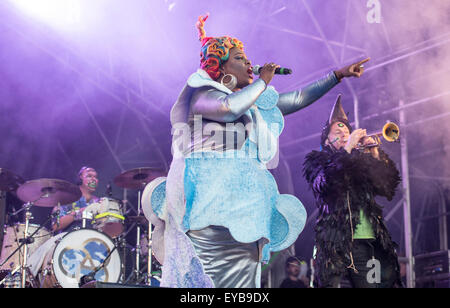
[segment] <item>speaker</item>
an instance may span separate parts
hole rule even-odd
[[[449,288],[450,280],[450,250],[444,251],[439,251],[428,253],[423,254],[415,256],[415,264],[416,282],[416,286],[420,288]]]
[[[415,257],[415,267],[416,277],[421,279],[428,278],[432,278],[441,275],[450,274],[450,250],[445,251],[439,251],[417,255]]]

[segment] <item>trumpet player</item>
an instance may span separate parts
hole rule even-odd
[[[306,156],[303,167],[303,173],[314,194],[319,210],[315,228],[315,243],[316,247],[315,262],[320,287],[339,287],[342,278],[346,277],[354,288],[402,287],[394,242],[382,218],[382,207],[376,203],[375,196],[379,195],[391,200],[400,181],[399,173],[393,161],[378,147],[375,138],[367,135],[366,130],[362,129],[353,130],[341,105],[340,95],[322,132],[321,141],[321,151],[313,151]]]

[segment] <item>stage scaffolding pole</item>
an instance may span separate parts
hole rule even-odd
[[[400,139],[401,151],[401,165],[402,177],[403,199],[403,209],[404,227],[405,249],[405,255],[408,260],[407,266],[406,279],[407,279],[406,283],[408,288],[414,288],[415,284],[414,261],[412,246],[411,212],[410,191],[408,156],[407,139],[406,132],[402,132],[402,135]],[[405,109],[401,109],[399,113],[399,117],[400,127],[404,127],[406,123]],[[399,103],[400,108],[405,104],[401,99]]]

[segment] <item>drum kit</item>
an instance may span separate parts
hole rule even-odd
[[[24,221],[10,226],[5,225],[5,229],[0,232],[3,237],[3,241],[0,259],[0,288],[51,287],[74,288],[88,288],[94,286],[96,281],[111,283],[143,283],[149,286],[158,281],[158,277],[153,275],[151,266],[159,266],[152,256],[151,242],[152,226],[142,214],[141,195],[146,185],[156,178],[167,175],[163,170],[145,167],[126,171],[114,178],[114,185],[124,189],[137,190],[138,201],[136,216],[126,216],[130,211],[126,209],[128,202],[112,198],[111,194],[88,205],[82,212],[82,226],[76,230],[56,235],[44,227],[52,221],[59,225],[61,216],[61,206],[71,204],[79,200],[83,196],[78,186],[63,180],[45,178],[27,181],[7,170],[0,168],[0,192],[13,192],[24,203],[21,209],[9,214],[14,215],[24,212]],[[131,249],[135,254],[134,268],[131,274],[132,278],[126,277],[124,260],[129,256],[130,245],[127,244],[126,236],[132,231],[136,228],[136,247]],[[31,207],[54,209],[42,225],[32,224]],[[147,264],[146,273],[142,273],[141,264]]]

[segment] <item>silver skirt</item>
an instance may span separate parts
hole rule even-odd
[[[246,243],[237,242],[231,235],[227,228],[218,226],[210,226],[200,230],[191,230],[186,233],[193,244],[196,252],[203,265],[206,274],[210,276],[214,283],[216,288],[260,288],[260,273],[261,269],[260,258],[260,252],[258,242]]]

